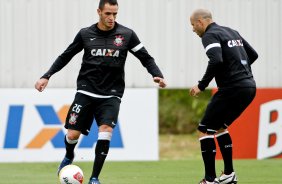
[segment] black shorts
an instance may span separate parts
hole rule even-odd
[[[245,110],[255,97],[256,92],[256,88],[234,88],[230,89],[226,89],[220,90],[215,93],[207,107],[203,118],[198,126],[198,130],[204,133],[211,134],[215,134],[219,129],[224,128],[224,129],[231,125],[241,114]]]
[[[105,124],[110,126],[114,128],[117,122],[118,118],[120,104],[121,100],[117,97],[105,98],[96,98],[80,93],[76,93],[75,98],[69,110],[66,118],[65,127],[67,129],[69,129],[81,131],[82,134],[87,135],[88,134],[95,117],[98,126]]]

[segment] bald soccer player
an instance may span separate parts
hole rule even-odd
[[[190,96],[196,96],[207,87],[212,79],[215,78],[218,90],[211,99],[207,107],[204,115],[198,127],[202,156],[205,168],[205,173],[204,177],[199,184],[213,184],[217,183],[226,184],[237,183],[238,180],[233,168],[232,149],[232,140],[227,128],[234,122],[253,100],[256,94],[256,84],[252,73],[251,66],[258,57],[257,53],[243,37],[236,31],[230,28],[221,26],[215,23],[209,10],[199,9],[194,11],[190,17],[190,22],[195,33],[202,39],[202,43],[205,49],[206,54],[209,59],[206,71],[202,78],[190,91]],[[224,171],[217,180],[216,176],[215,162],[216,148],[214,136],[216,138],[224,161]]]

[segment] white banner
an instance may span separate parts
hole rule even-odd
[[[264,159],[274,157],[281,154],[282,152],[282,117],[280,116],[282,113],[282,100],[281,99],[277,100],[274,100],[260,105],[260,113],[258,139],[258,145],[257,158],[260,159]],[[270,144],[270,136],[274,134],[276,138],[274,144]],[[272,112],[277,112],[277,117],[278,118],[273,121],[271,116]]]
[[[46,89],[42,94],[33,89],[0,89],[0,162],[38,162],[61,161],[65,153],[64,144],[64,136],[66,132],[63,126],[68,108],[73,101],[76,91],[68,89]],[[118,161],[131,160],[159,160],[158,139],[158,89],[126,89],[120,108],[118,123],[114,130],[111,146],[107,160],[114,160]],[[95,121],[88,136],[81,136],[75,150],[76,156],[75,161],[91,161],[94,159],[95,147],[97,136],[97,126]]]

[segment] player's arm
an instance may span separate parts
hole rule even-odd
[[[66,66],[73,57],[75,55],[83,49],[82,39],[80,33],[81,32],[79,32],[74,39],[74,40],[68,47],[55,61],[47,72],[36,82],[35,87],[38,91],[42,92],[48,84],[49,78],[54,74],[59,71],[65,66]]]
[[[208,86],[210,82],[215,76],[220,66],[223,62],[222,54],[222,50],[220,40],[218,40],[216,36],[212,34],[207,34],[202,37],[202,42],[206,52],[207,57],[208,55],[209,60],[208,65],[206,69],[205,73],[202,78],[199,82],[198,84],[198,88],[202,91],[204,91],[207,86]]]
[[[250,65],[254,63],[257,59],[258,58],[258,54],[257,53],[249,43],[243,38],[242,39],[244,48],[248,56],[250,63]]]
[[[82,40],[80,32],[76,35],[76,36],[73,41],[63,53],[59,56],[58,57],[55,61],[50,68],[41,78],[49,79],[53,74],[59,71],[65,66],[66,66],[73,57],[74,56],[82,50],[83,48]]]
[[[163,75],[159,68],[156,64],[154,58],[150,55],[146,49],[140,41],[135,32],[133,31],[129,44],[130,49],[131,48],[130,52],[136,57],[139,59],[142,64],[153,77],[154,82],[158,83],[160,85],[158,86],[162,88],[166,87],[166,83],[164,79]]]

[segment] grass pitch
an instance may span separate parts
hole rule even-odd
[[[100,177],[102,184],[180,184],[196,184],[203,176],[203,167],[201,159],[192,159],[190,160],[165,160],[153,162],[106,162]],[[58,163],[22,163],[18,164],[10,163],[6,164],[0,163],[0,184],[57,184],[58,180],[56,175],[56,171]],[[271,159],[269,160],[235,160],[234,165],[239,179],[239,183],[246,184],[273,184],[282,183],[281,171],[282,171],[282,159]],[[92,163],[88,162],[76,162],[75,164],[81,167],[84,172],[85,178],[85,184],[87,184],[91,171]],[[222,168],[222,160],[217,160],[217,172],[219,175]]]
[[[201,161],[200,149],[197,136],[195,135],[160,135],[160,161],[150,162],[114,162],[106,161],[103,169],[100,178],[102,184],[197,184],[203,177],[204,170],[202,160]],[[57,169],[59,163],[0,163],[0,184],[58,184],[58,179],[56,175]],[[269,159],[267,160],[235,160],[234,163],[235,170],[240,184],[282,184],[282,159]],[[92,171],[92,162],[73,162],[83,170],[85,178],[84,184],[88,184],[88,180]],[[217,160],[217,174],[220,175],[223,165],[222,160]]]

